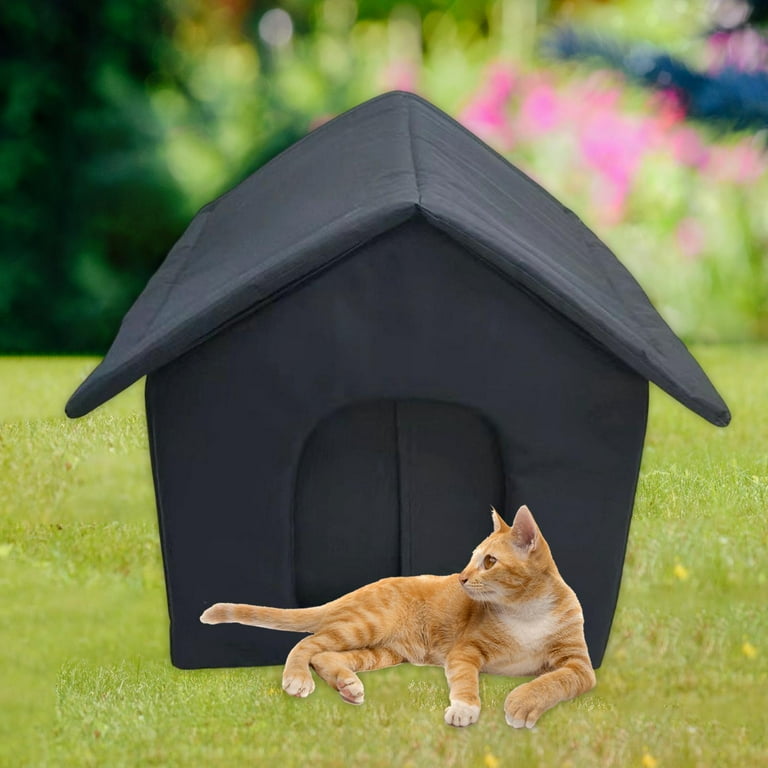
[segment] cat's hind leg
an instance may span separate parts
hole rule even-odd
[[[343,651],[326,651],[315,654],[311,659],[311,665],[324,680],[337,691],[346,702],[354,704],[362,704],[364,700],[364,687],[356,672],[372,670],[397,665],[404,661],[404,657],[387,647],[377,647]]]
[[[310,695],[314,690],[315,686],[310,668],[310,661],[316,654],[333,650],[342,651],[350,649],[350,644],[343,632],[333,629],[329,629],[304,638],[295,645],[288,655],[283,672],[282,686],[286,693],[293,696],[304,698]]]

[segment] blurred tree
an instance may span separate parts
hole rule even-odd
[[[101,351],[107,345],[122,314],[180,231],[183,215],[179,192],[154,149],[156,126],[143,83],[152,75],[158,50],[163,48],[169,17],[164,5],[153,0],[112,0],[100,4],[83,0],[31,0],[27,3],[5,4],[0,19],[0,82],[5,93],[0,114],[0,226],[4,234],[0,265],[0,351]]]

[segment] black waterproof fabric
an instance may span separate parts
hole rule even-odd
[[[695,360],[651,305],[641,288],[603,243],[569,210],[444,113],[415,95],[395,92],[370,100],[314,131],[229,192],[201,210],[124,319],[119,334],[105,358],[66,404],[69,416],[82,416],[144,375],[174,360],[242,315],[257,310],[333,264],[356,247],[417,215],[475,252],[476,256],[557,310],[638,373],[714,424],[726,425],[730,418],[729,410]]]
[[[469,548],[486,537],[490,531],[488,509],[479,500],[504,510],[505,492],[504,463],[497,431],[480,412],[455,403],[408,399],[392,400],[379,399],[358,401],[325,417],[305,443],[297,472],[293,509],[295,589],[297,605],[319,605],[385,575],[431,572],[447,574],[461,569],[469,557]],[[333,568],[328,568],[328,552],[332,552]]]
[[[458,572],[490,528],[490,504],[510,520],[521,503],[531,506],[566,581],[574,588],[584,608],[586,637],[594,665],[602,660],[617,599],[646,425],[649,379],[704,417],[723,426],[730,419],[727,408],[700,368],[619,262],[572,213],[439,110],[410,94],[394,93],[372,100],[315,131],[199,214],[126,316],[108,356],[69,400],[67,414],[81,416],[147,373],[147,418],[171,624],[171,656],[183,668],[281,663],[298,635],[235,625],[202,626],[198,616],[211,602],[226,601],[293,607],[317,604],[383,576]]]
[[[280,664],[298,635],[235,625],[207,626],[197,620],[203,609],[217,600],[293,607],[314,604],[386,575],[456,572],[466,564],[475,545],[491,531],[490,504],[510,520],[521,503],[529,504],[551,546],[558,566],[583,603],[587,639],[594,664],[602,660],[617,597],[646,423],[648,383],[537,298],[499,278],[497,272],[423,220],[416,219],[378,237],[289,296],[245,318],[147,377],[148,416],[169,596],[173,662],[182,667]]]

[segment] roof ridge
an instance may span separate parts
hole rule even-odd
[[[422,199],[422,195],[418,169],[416,159],[416,153],[413,139],[412,118],[412,110],[411,106],[413,99],[406,99],[405,103],[407,116],[407,127],[409,143],[409,148],[413,172],[414,182],[416,190],[416,199],[415,204],[418,209],[421,209]],[[392,92],[399,94],[404,92],[396,92]]]
[[[437,112],[443,112],[430,104],[427,100],[415,93],[399,90],[393,90],[379,94],[348,109],[335,115],[324,122],[309,130],[292,144],[280,151],[231,188],[223,192],[198,210],[192,220],[209,208],[214,208],[255,175],[282,158],[291,156],[295,150],[312,139],[321,136],[337,123],[361,111],[373,104],[396,97],[404,97],[417,101],[430,107]]]

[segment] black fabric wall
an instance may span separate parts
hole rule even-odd
[[[646,422],[648,384],[558,315],[417,217],[369,243],[305,285],[237,323],[147,378],[147,409],[169,600],[173,663],[184,668],[282,663],[297,635],[233,625],[207,626],[197,622],[203,609],[217,600],[289,606],[340,593],[383,570],[399,568],[408,573],[428,572],[449,562],[435,556],[437,545],[464,563],[489,528],[489,505],[494,503],[509,520],[522,502],[531,506],[563,575],[583,602],[587,639],[595,666],[601,661],[615,607]],[[408,535],[402,533],[402,492],[389,469],[373,480],[353,438],[357,429],[365,449],[379,450],[390,469],[401,461],[386,409],[412,408],[401,423],[423,441],[411,475],[425,484],[411,495]],[[427,471],[442,430],[468,442]],[[499,466],[483,477],[471,455],[481,450]],[[368,554],[364,558],[340,556],[342,542]],[[443,524],[443,540],[430,540],[436,522]],[[467,459],[465,477],[455,470]]]

